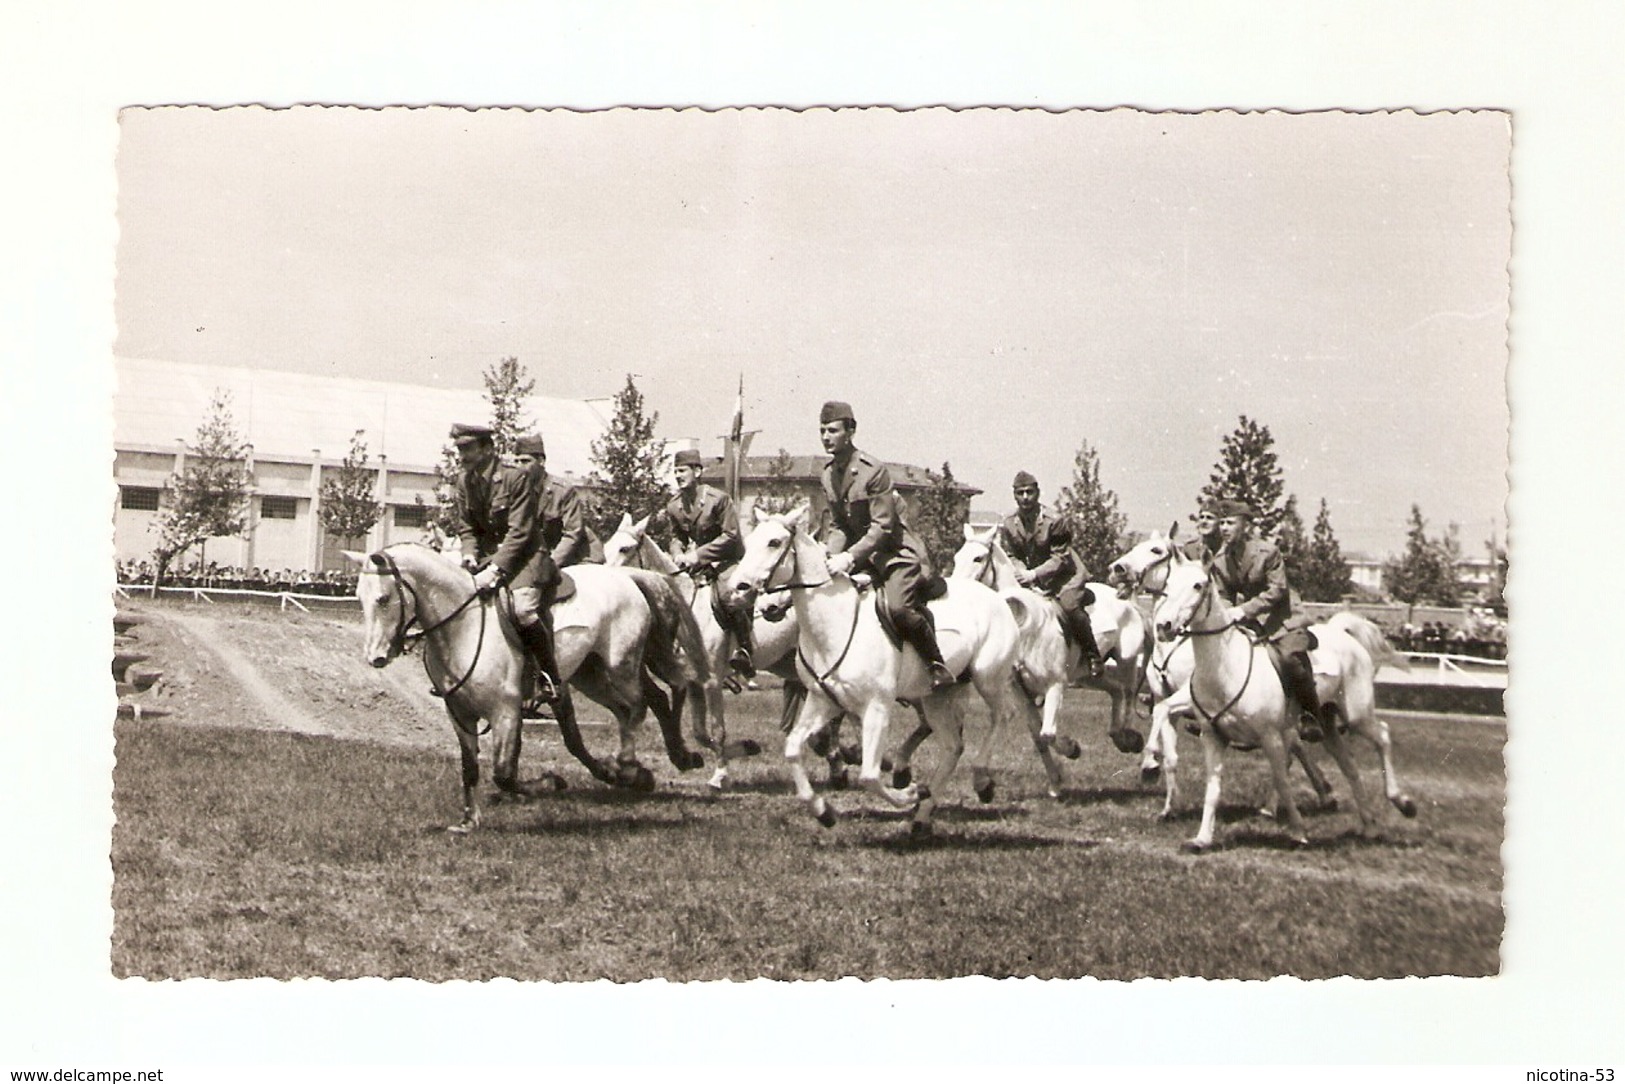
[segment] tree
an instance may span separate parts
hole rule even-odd
[[[1485,590],[1482,601],[1498,613],[1504,614],[1506,609],[1505,590],[1509,567],[1508,550],[1493,536],[1485,542],[1491,564],[1491,581]]]
[[[1330,522],[1328,502],[1322,498],[1312,534],[1302,564],[1302,569],[1298,580],[1294,581],[1304,599],[1319,602],[1336,602],[1353,591],[1352,571],[1349,564],[1342,554]]]
[[[961,491],[948,463],[944,462],[940,476],[932,477],[932,485],[919,495],[913,525],[925,544],[930,560],[937,571],[944,575],[951,571],[955,554],[963,541],[963,528],[969,514],[969,500]]]
[[[754,506],[765,514],[778,514],[791,511],[803,499],[789,478],[794,469],[794,459],[787,450],[781,447],[767,466],[768,479],[754,500]]]
[[[324,478],[321,485],[319,515],[327,533],[347,545],[366,535],[382,515],[383,505],[375,499],[376,472],[367,466],[368,458],[366,445],[362,438],[363,431],[358,430],[352,437],[348,452],[335,474]]]
[[[1446,535],[1438,539],[1430,538],[1426,532],[1426,523],[1417,504],[1412,505],[1406,549],[1402,555],[1386,562],[1383,569],[1384,589],[1394,598],[1409,605],[1426,602],[1444,606],[1456,606],[1459,596],[1459,586],[1454,565],[1459,557],[1459,542],[1454,524]]]
[[[207,538],[240,535],[247,525],[251,481],[247,469],[248,444],[240,437],[231,414],[229,393],[216,388],[206,416],[187,451],[183,470],[169,479],[167,503],[159,515],[158,525],[160,540],[154,554],[154,594],[170,564]]]
[[[1126,549],[1123,542],[1127,519],[1119,510],[1117,494],[1101,484],[1098,454],[1086,439],[1075,453],[1072,483],[1063,488],[1054,503],[1056,513],[1071,524],[1075,550],[1094,579],[1103,576],[1106,570]]]
[[[1269,429],[1242,415],[1237,428],[1225,437],[1221,447],[1220,458],[1199,497],[1198,504],[1217,499],[1230,499],[1244,501],[1254,506],[1259,513],[1255,522],[1259,537],[1274,538],[1276,529],[1285,510],[1280,504],[1284,487]]]
[[[525,417],[525,402],[534,390],[535,383],[517,357],[509,355],[484,371],[482,377],[485,387],[485,397],[491,407],[490,425],[493,431],[493,441],[498,456],[506,456],[511,454],[517,438],[527,432],[530,424]]]
[[[1296,495],[1289,495],[1282,509],[1282,513],[1275,532],[1275,543],[1281,556],[1288,581],[1292,586],[1302,591],[1302,581],[1308,546],[1304,525],[1298,509]]]
[[[659,412],[645,416],[643,396],[637,388],[632,374],[627,374],[625,387],[614,397],[615,410],[606,433],[591,444],[591,461],[594,467],[590,480],[596,490],[590,503],[592,525],[604,538],[613,533],[623,513],[639,519],[661,509],[670,498],[670,491],[660,476],[665,442],[654,437]]]

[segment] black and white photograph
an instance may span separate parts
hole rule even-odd
[[[1464,19],[1427,3],[1356,48],[1347,16],[1262,4],[1231,25],[1045,8],[1038,23],[876,10],[862,34],[784,12],[642,12],[636,24],[560,7],[442,19],[438,46],[405,49],[423,14],[310,22],[280,82],[257,56],[301,36],[271,17],[240,71],[208,22],[121,12],[90,30],[80,59],[143,76],[58,101],[92,136],[59,157],[76,209],[59,215],[41,178],[19,170],[15,236],[62,250],[16,280],[18,359],[2,405],[25,518],[2,531],[17,583],[13,814],[12,1016],[0,1067],[102,1079],[327,1079],[625,1065],[648,1071],[1135,1065],[1167,1076],[1218,1065],[1262,1075],[1382,1063],[1501,1066],[1521,1080],[1611,1080],[1617,861],[1607,848],[1607,542],[1618,528],[1608,411],[1621,389],[1584,329],[1611,302],[1605,240],[1620,223],[1602,165],[1620,146],[1591,121],[1553,124],[1555,91],[1488,59],[1524,18]],[[1517,43],[1592,68],[1607,17],[1552,21]],[[95,252],[85,288],[63,268]]]
[[[134,977],[636,980],[1482,976],[1500,970],[1505,718],[1509,116],[1495,111],[1342,113],[973,110],[364,110],[130,109],[121,114],[115,421],[119,637],[113,971]]]

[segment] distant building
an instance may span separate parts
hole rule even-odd
[[[777,456],[746,456],[740,474],[740,512],[745,513],[764,495],[787,497],[792,500],[806,499],[810,504],[814,523],[818,522],[826,507],[820,479],[824,465],[830,460],[828,455],[790,455],[783,464]],[[914,465],[887,462],[887,467],[895,488],[911,510],[916,505],[920,494],[940,484],[942,475]],[[718,461],[702,471],[702,481],[721,488],[724,478],[723,465]],[[981,489],[955,482],[955,490],[967,500],[982,493]]]
[[[170,477],[184,468],[185,457],[217,389],[230,393],[230,410],[238,434],[251,445],[248,466],[252,487],[248,526],[243,538],[209,539],[201,556],[195,548],[185,560],[273,570],[314,571],[343,567],[340,544],[323,531],[318,512],[323,476],[338,468],[358,430],[379,476],[375,494],[386,510],[364,542],[369,549],[420,536],[434,502],[435,473],[452,422],[487,420],[490,406],[479,391],[141,359],[115,358],[117,389],[113,398],[116,497],[113,532],[117,560],[148,559],[158,541],[156,523]],[[549,472],[579,482],[590,472],[590,444],[605,431],[612,408],[609,400],[565,400],[532,395],[525,413],[547,442]]]

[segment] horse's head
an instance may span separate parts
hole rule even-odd
[[[964,542],[954,556],[954,562],[951,575],[955,578],[975,580],[991,586],[996,580],[995,553],[997,526],[985,532],[979,532],[967,524],[964,528]]]
[[[1204,631],[1213,627],[1213,619],[1216,615],[1222,628],[1222,607],[1218,606],[1209,566],[1205,561],[1189,559],[1175,548],[1171,555],[1163,589],[1152,615],[1156,636],[1159,641],[1169,642],[1191,631]]]
[[[753,508],[753,529],[745,540],[744,553],[736,566],[731,587],[736,592],[766,592],[795,583],[801,577],[812,575],[828,578],[821,550],[805,531],[810,508],[804,503],[788,514],[765,514]]]
[[[640,557],[649,521],[648,517],[634,522],[629,514],[623,513],[621,521],[614,533],[603,544],[605,565],[612,566],[643,567]]]
[[[356,594],[362,605],[365,656],[373,667],[384,667],[403,650],[406,631],[415,616],[415,607],[409,594],[410,590],[394,558],[381,551],[364,556],[347,552],[346,556],[358,562],[361,568],[357,581]]]
[[[1171,532],[1165,535],[1154,531],[1150,536],[1113,562],[1108,570],[1107,583],[1114,587],[1159,594],[1165,590],[1171,562],[1179,551]]]

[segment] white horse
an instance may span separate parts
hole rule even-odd
[[[806,531],[807,507],[803,505],[791,514],[765,517],[753,512],[756,524],[734,577],[736,590],[789,588],[800,629],[796,654],[799,678],[809,693],[784,747],[798,795],[822,825],[833,826],[835,816],[823,797],[815,794],[802,761],[802,750],[811,736],[845,713],[862,718],[861,784],[897,808],[913,807],[912,834],[929,836],[936,800],[964,751],[962,708],[963,683],[935,690],[918,652],[898,645],[887,635],[871,598],[850,577],[830,574],[824,548]],[[983,801],[991,800],[993,791],[988,759],[1000,725],[1014,713],[1020,694],[1013,672],[1019,634],[1009,608],[995,592],[971,581],[949,581],[945,596],[930,603],[945,661],[952,672],[965,674],[991,709],[992,721],[986,738],[972,756],[974,788]],[[881,780],[881,755],[893,703],[902,698],[913,700],[948,747],[930,786],[889,786]]]
[[[1057,717],[1066,684],[1071,680],[1107,693],[1112,707],[1108,733],[1120,752],[1139,753],[1144,743],[1139,733],[1130,724],[1133,700],[1152,641],[1145,618],[1135,606],[1116,597],[1115,591],[1103,584],[1090,584],[1095,600],[1089,609],[1091,627],[1105,664],[1099,678],[1087,678],[1080,669],[1081,646],[1069,642],[1063,631],[1061,608],[1055,600],[1019,585],[1016,564],[999,542],[997,526],[981,533],[968,526],[964,528],[965,541],[955,556],[953,576],[975,580],[998,591],[1015,607],[1022,638],[1017,671],[1030,698],[1042,696],[1042,720],[1038,732],[1041,750],[1051,745],[1071,760],[1079,754],[1076,743],[1057,734]]]
[[[1192,707],[1205,723],[1201,732],[1207,776],[1201,825],[1188,847],[1200,851],[1211,847],[1221,783],[1223,750],[1226,745],[1259,746],[1268,758],[1279,807],[1284,810],[1291,839],[1301,844],[1308,841],[1303,821],[1287,784],[1287,752],[1299,745],[1294,711],[1269,656],[1269,648],[1229,622],[1207,563],[1187,558],[1178,549],[1172,550],[1163,593],[1152,615],[1158,641],[1171,642],[1175,636],[1189,636],[1195,665],[1187,688]],[[1363,833],[1374,827],[1373,817],[1339,724],[1366,735],[1383,751],[1386,796],[1405,817],[1415,816],[1415,803],[1401,788],[1393,772],[1387,728],[1374,714],[1374,665],[1370,649],[1351,631],[1355,626],[1322,625],[1315,632],[1321,648],[1344,668],[1331,676],[1316,667],[1322,702],[1334,703],[1337,717],[1326,729],[1326,746],[1349,782]]]
[[[1376,747],[1382,759],[1390,800],[1400,795],[1392,761],[1392,742],[1386,723],[1374,716],[1374,683],[1359,689],[1344,689],[1348,676],[1389,665],[1408,668],[1409,663],[1393,649],[1377,625],[1350,611],[1342,611],[1310,629],[1316,644],[1309,653],[1322,703],[1338,703],[1343,724],[1366,736]],[[1180,637],[1169,643],[1157,642],[1146,675],[1146,688],[1152,702],[1152,724],[1141,767],[1143,777],[1148,783],[1161,774],[1165,783],[1165,804],[1159,815],[1167,818],[1179,800],[1176,719],[1186,719],[1193,728],[1201,727],[1187,689],[1194,666],[1194,652],[1188,637]],[[1167,535],[1157,531],[1115,561],[1109,572],[1109,581],[1123,592],[1144,591],[1155,599],[1161,597],[1177,550],[1176,523]],[[1315,793],[1319,808],[1330,811],[1338,808],[1331,786],[1301,743],[1293,749]],[[1354,656],[1362,651],[1369,661],[1369,668]],[[1372,704],[1370,712],[1357,710],[1358,704]],[[1353,711],[1343,708],[1345,704],[1357,705]]]
[[[372,666],[383,667],[406,650],[409,636],[423,639],[425,667],[454,724],[462,754],[463,820],[450,830],[466,833],[479,825],[478,780],[479,721],[486,720],[493,738],[493,781],[502,791],[523,795],[558,787],[561,781],[549,775],[541,786],[517,780],[522,705],[534,682],[534,663],[518,638],[509,610],[497,597],[476,594],[472,576],[455,561],[418,543],[399,543],[368,555],[347,554],[362,566],[355,591],[363,606],[364,652]],[[648,790],[653,787],[653,775],[637,761],[633,738],[648,703],[657,713],[673,764],[683,771],[700,767],[702,758],[685,747],[679,724],[683,692],[700,681],[679,647],[669,600],[658,583],[642,583],[624,571],[584,565],[570,570],[578,590],[552,610],[559,675],[616,715],[622,744],[615,766],[599,762],[587,752],[573,718],[560,718],[560,734],[567,747],[600,781]],[[670,706],[646,667],[674,686],[676,704]]]

